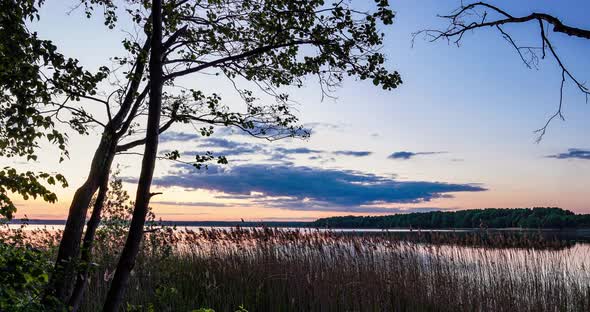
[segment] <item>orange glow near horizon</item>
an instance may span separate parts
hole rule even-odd
[[[333,211],[296,210],[267,207],[258,207],[242,203],[232,206],[231,201],[226,201],[224,207],[203,205],[197,207],[185,206],[181,204],[185,203],[211,200],[211,193],[201,191],[193,192],[179,192],[173,189],[154,202],[164,202],[168,199],[176,199],[168,204],[152,204],[153,210],[158,219],[173,221],[236,221],[242,219],[249,221],[308,221],[323,217],[353,215],[386,215],[391,213]],[[536,201],[521,193],[515,192],[498,193],[484,192],[476,193],[456,193],[453,198],[442,198],[417,204],[394,204],[384,205],[384,207],[406,209],[410,212],[412,208],[427,207],[454,210],[486,208],[513,208],[551,206],[566,207],[576,213],[587,213],[586,198],[574,197],[563,198],[559,201],[553,201],[537,197]],[[69,192],[62,195],[57,203],[51,204],[38,200],[16,200],[18,210],[15,218],[21,218],[26,217],[30,219],[53,219],[62,220],[66,218],[71,196]],[[399,213],[395,209],[392,213]],[[180,205],[174,205],[176,201]]]

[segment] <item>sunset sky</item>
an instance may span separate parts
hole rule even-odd
[[[565,85],[563,111],[567,121],[554,120],[542,141],[536,145],[534,130],[542,126],[555,111],[559,102],[560,70],[551,57],[541,61],[538,70],[526,68],[514,50],[496,29],[483,29],[466,36],[460,48],[443,42],[430,43],[419,37],[412,48],[412,33],[422,29],[444,27],[446,23],[435,15],[448,13],[459,5],[459,1],[408,1],[390,1],[397,14],[394,24],[382,29],[386,34],[383,52],[387,57],[388,68],[399,71],[404,83],[396,90],[384,91],[368,82],[348,80],[329,98],[323,98],[314,78],[308,79],[304,88],[290,90],[301,122],[312,131],[312,138],[284,140],[271,143],[246,136],[237,131],[220,130],[211,137],[203,138],[191,127],[178,126],[161,136],[160,151],[179,149],[187,154],[210,150],[228,156],[229,166],[213,166],[199,172],[182,165],[161,160],[157,164],[153,189],[164,194],[153,198],[151,205],[158,216],[169,220],[308,220],[330,215],[375,214],[452,209],[557,206],[580,213],[590,213],[590,106],[570,82]],[[67,15],[69,1],[49,0],[41,13],[42,22],[31,26],[44,38],[53,40],[66,55],[77,58],[90,69],[109,63],[109,57],[121,54],[120,40],[126,35],[121,29],[107,30],[98,19],[87,20],[79,10]],[[90,136],[70,135],[70,159],[58,164],[55,148],[44,149],[37,164],[3,159],[1,165],[12,165],[22,169],[49,170],[64,173],[71,187],[56,190],[60,201],[56,204],[17,199],[18,217],[64,219],[73,193],[86,177],[92,155],[98,143],[99,128]],[[551,13],[570,25],[587,27],[590,1],[531,1],[494,1],[515,15],[526,15],[533,11]],[[551,37],[567,65],[582,82],[590,79],[590,41],[551,33]],[[211,92],[218,92],[227,102],[239,99],[228,82],[198,75],[182,83]],[[133,194],[141,156],[121,155],[116,158],[127,190]],[[539,37],[533,24],[505,28],[523,43],[538,44]],[[356,1],[361,9],[365,1]]]

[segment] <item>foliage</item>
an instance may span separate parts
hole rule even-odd
[[[23,242],[25,234],[20,230],[14,230],[9,237],[0,236],[0,311],[28,312],[37,311],[45,311],[39,300],[42,293],[47,283],[52,264],[49,250],[36,248]]]
[[[39,296],[48,278],[47,271],[43,267],[47,268],[47,259],[41,255],[40,251],[26,248],[21,248],[0,243],[0,286],[0,311],[33,311],[35,306],[40,309],[35,302],[35,298]]]
[[[119,239],[124,238],[127,233],[133,210],[133,202],[130,201],[130,197],[128,193],[123,187],[123,182],[119,175],[118,169],[112,174],[108,189],[103,206],[102,216],[100,224],[97,230],[97,234],[101,240],[108,239]],[[150,208],[149,209],[146,224],[149,231],[153,231],[165,228],[161,223],[156,220],[156,216]],[[94,198],[90,205],[93,206],[96,199]]]
[[[112,296],[107,299],[106,310],[116,310],[138,249],[150,196],[149,192],[158,143],[157,136],[177,122],[191,124],[203,136],[211,135],[214,126],[236,127],[253,136],[273,140],[288,137],[308,137],[309,131],[297,125],[298,119],[291,111],[294,104],[285,90],[302,87],[307,78],[317,78],[323,96],[328,94],[348,77],[368,80],[386,90],[394,89],[402,82],[399,73],[385,69],[385,56],[380,52],[384,34],[379,31],[379,27],[392,24],[394,15],[386,0],[375,0],[368,11],[359,11],[346,1],[327,4],[322,0],[306,1],[262,0],[234,1],[187,1],[83,0],[79,3],[89,17],[98,6],[103,10],[105,25],[114,29],[121,14],[128,14],[135,30],[125,30],[131,35],[122,42],[128,56],[115,59],[125,79],[114,79],[115,91],[96,97],[85,97],[105,105],[108,123],[85,116],[89,122],[105,127],[92,169],[107,173],[111,163],[100,163],[99,159],[111,159],[116,154],[147,143],[137,195],[131,230],[112,284]],[[71,207],[57,263],[68,263],[76,257],[88,201],[101,183],[90,177],[85,192]],[[234,110],[235,105],[223,104],[218,94],[182,85],[183,77],[199,73],[222,78],[240,97],[246,109]],[[199,154],[187,153],[194,161],[181,160],[179,151],[169,151],[163,158],[191,164],[198,168],[204,163],[215,160],[222,165],[228,162],[223,156],[214,157],[212,153]],[[67,274],[56,274],[55,291],[61,299],[67,300],[72,268],[66,267]],[[145,114],[148,107],[147,132],[138,133],[137,129],[146,125],[134,120]],[[146,137],[128,141],[124,139],[146,133]],[[258,98],[257,93],[271,100],[270,104]],[[199,88],[209,87],[206,81]],[[115,114],[110,113],[113,106],[117,110]],[[149,63],[149,74],[144,70]]]
[[[491,209],[473,209],[450,212],[437,211],[433,212],[401,214],[386,216],[375,216],[359,217],[351,216],[322,218],[315,221],[312,226],[321,227],[364,228],[422,228],[426,229],[439,228],[518,228],[586,228],[590,227],[590,215],[577,215],[569,211],[558,208],[525,208],[503,209],[489,208]]]
[[[46,173],[36,173],[29,171],[22,173],[17,172],[14,168],[4,167],[0,172],[0,217],[4,216],[8,219],[11,219],[16,211],[16,207],[8,196],[9,192],[20,194],[26,200],[31,197],[35,198],[39,196],[46,202],[53,203],[57,200],[57,196],[42,183],[43,179],[48,185],[54,185],[58,183],[63,187],[67,187],[67,182],[62,174],[51,175]]]
[[[39,19],[38,8],[44,0],[28,0],[22,1],[0,0],[0,71],[0,157],[22,157],[28,161],[37,160],[36,151],[42,139],[58,147],[61,152],[60,161],[67,157],[67,136],[56,129],[52,111],[58,111],[63,108],[60,98],[79,100],[80,96],[94,93],[95,85],[104,78],[106,69],[102,69],[96,74],[85,71],[75,59],[67,58],[58,52],[56,46],[50,41],[40,39],[37,34],[28,30],[25,24]],[[59,180],[62,185],[66,185],[64,177],[58,174],[41,173],[37,174],[30,172],[18,173],[12,168],[0,169],[0,205],[0,217],[12,218],[16,208],[9,196],[10,192],[19,194],[25,199],[38,196],[49,202],[55,202],[57,196],[41,183],[55,184],[55,180]],[[87,131],[83,120],[73,115],[70,120],[65,122],[81,134]]]
[[[161,133],[175,123],[191,123],[198,134],[209,136],[215,131],[213,126],[235,127],[255,137],[273,140],[289,137],[308,137],[310,132],[297,124],[298,119],[292,112],[294,103],[282,88],[294,87],[301,88],[307,78],[317,78],[323,95],[328,95],[348,76],[368,80],[388,91],[401,84],[400,74],[385,68],[385,57],[380,51],[384,36],[379,27],[392,24],[394,14],[386,0],[374,1],[373,12],[356,10],[346,1],[327,4],[323,0],[305,1],[264,0],[232,1],[200,1],[165,1],[163,9],[164,33],[163,54],[165,89],[162,95],[163,103]],[[139,62],[147,62],[143,43],[151,34],[150,1],[128,1],[83,0],[81,4],[87,16],[92,16],[99,7],[104,16],[104,23],[110,28],[116,28],[123,7],[138,29],[144,29],[145,37],[124,39],[123,44],[129,55],[115,58],[119,66],[131,69]],[[220,79],[234,88],[245,105],[245,111],[237,111],[235,105],[230,106],[223,103],[221,95],[183,84],[182,76],[203,73]],[[194,155],[193,165],[200,169],[205,162],[227,163],[226,159],[203,151],[203,155]],[[134,115],[129,115],[125,136],[133,136],[140,124],[132,122]],[[140,138],[120,145],[117,151],[123,151],[146,142]],[[177,151],[168,151],[163,158],[179,161],[182,155]],[[110,106],[110,96],[101,102]],[[129,69],[125,78],[131,79]],[[150,78],[144,75],[143,79],[148,82]],[[145,96],[140,87],[138,94]]]

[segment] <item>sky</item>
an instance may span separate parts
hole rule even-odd
[[[552,122],[542,142],[535,143],[537,129],[556,111],[559,100],[560,70],[551,57],[541,61],[538,69],[527,69],[508,42],[494,29],[483,29],[465,36],[460,47],[444,42],[428,42],[419,36],[412,45],[412,34],[420,29],[445,27],[445,23],[436,14],[446,14],[460,5],[460,1],[391,1],[396,17],[393,25],[381,28],[386,35],[383,50],[387,67],[400,73],[404,83],[393,91],[384,91],[368,82],[347,79],[329,98],[324,98],[314,79],[309,79],[304,87],[291,92],[301,122],[313,131],[309,140],[289,139],[271,143],[246,136],[236,131],[220,130],[211,137],[203,138],[191,127],[177,127],[162,135],[160,151],[178,150],[188,155],[208,150],[228,157],[229,165],[211,165],[208,170],[199,171],[182,164],[161,161],[157,164],[152,190],[164,193],[153,198],[151,205],[156,215],[166,220],[307,220],[336,215],[372,215],[439,210],[555,206],[581,213],[590,213],[590,106],[569,81],[565,86],[563,110],[566,120]],[[41,13],[42,22],[30,26],[44,38],[53,40],[66,55],[78,58],[85,67],[94,68],[109,62],[109,57],[121,53],[120,40],[127,34],[120,29],[108,30],[96,19],[87,20],[81,11],[69,12],[68,1],[48,0]],[[22,160],[0,160],[0,165],[11,165],[32,170],[49,170],[63,173],[71,185],[65,189],[55,189],[60,201],[54,204],[16,198],[19,218],[64,219],[74,191],[85,179],[100,133],[98,129],[87,136],[70,135],[70,159],[59,164],[54,149],[44,149],[38,162],[25,164]],[[588,28],[589,1],[531,1],[491,1],[516,15],[526,15],[533,11],[553,14],[572,26]],[[549,34],[567,66],[582,82],[590,78],[590,42],[558,34]],[[138,155],[120,155],[115,160],[127,190],[133,194],[141,160]],[[230,85],[204,77],[196,77],[182,83],[208,87],[230,101],[238,99]],[[534,27],[522,25],[505,27],[518,41],[535,43],[539,39]],[[365,1],[352,1],[363,8]]]

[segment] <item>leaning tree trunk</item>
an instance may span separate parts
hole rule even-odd
[[[84,268],[78,274],[76,282],[71,296],[68,303],[71,312],[75,312],[79,310],[86,289],[90,267],[93,244],[96,230],[100,222],[102,212],[108,189],[108,181],[109,175],[108,172],[103,176],[103,180],[93,207],[91,216],[87,224],[82,246],[82,250],[80,260]]]
[[[127,128],[135,115],[127,116],[134,105],[137,106],[143,99],[144,95],[137,95],[145,69],[146,61],[138,57],[130,83],[126,91],[126,95],[119,111],[106,126],[99,145],[93,158],[90,171],[87,179],[84,183],[76,192],[72,200],[63,234],[59,248],[54,271],[42,301],[47,305],[51,305],[55,298],[62,303],[68,302],[76,272],[75,263],[79,254],[84,225],[89,205],[94,194],[103,182],[102,176],[106,175],[108,181],[108,174],[115,154],[118,141],[122,132],[115,132],[122,126]],[[151,41],[147,39],[141,51],[149,53]]]
[[[150,66],[149,72],[151,86],[149,100],[148,117],[145,148],[142,162],[142,166],[137,188],[135,205],[127,239],[124,247],[103,308],[103,312],[117,312],[122,302],[124,293],[128,285],[130,273],[134,266],[143,235],[143,230],[151,195],[150,190],[157,155],[160,117],[161,112],[163,80],[162,63],[162,5],[161,0],[152,0],[152,28]]]
[[[79,254],[81,237],[83,232],[88,208],[94,194],[101,185],[104,173],[109,171],[114,156],[116,143],[110,135],[103,135],[99,146],[95,152],[89,174],[85,182],[75,193],[71,203],[66,224],[64,230],[59,248],[54,271],[52,275],[48,290],[45,295],[44,302],[50,304],[55,298],[61,302],[66,302],[70,294],[75,276],[77,258]]]

